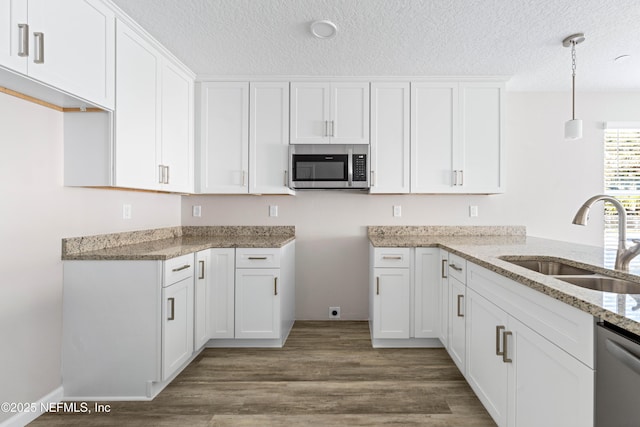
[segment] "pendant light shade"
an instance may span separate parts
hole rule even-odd
[[[565,139],[578,139],[582,138],[582,120],[575,118],[575,88],[576,66],[576,55],[575,46],[585,40],[584,33],[577,33],[568,37],[563,40],[563,47],[571,47],[572,63],[572,119],[565,123]]]

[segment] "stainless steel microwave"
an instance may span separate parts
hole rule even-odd
[[[295,189],[368,189],[370,185],[369,178],[369,145],[355,145],[321,144],[305,145],[289,145],[289,187]]]

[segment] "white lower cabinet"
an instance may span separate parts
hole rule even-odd
[[[376,248],[370,246],[370,325],[373,347],[430,347],[441,346],[438,337],[440,328],[439,323],[439,248]]]
[[[593,426],[594,370],[588,365],[591,361],[587,351],[581,360],[544,336],[545,329],[549,328],[549,336],[557,335],[563,331],[577,328],[578,334],[567,334],[567,345],[570,350],[592,346],[593,319],[587,314],[541,294],[522,295],[519,291],[535,292],[505,278],[499,277],[485,269],[471,265],[467,292],[466,315],[466,379],[487,410],[499,426]],[[504,293],[504,289],[512,289],[512,294]],[[532,328],[540,325],[538,332]],[[580,358],[580,350],[575,353]]]
[[[280,296],[278,290],[279,268],[271,269],[236,269],[235,300],[235,338],[261,339],[268,338],[274,339],[280,337]]]
[[[64,261],[63,312],[63,357],[62,370],[65,398],[85,400],[94,399],[148,399],[156,396],[193,356],[194,300],[194,255],[190,254],[164,261]]]

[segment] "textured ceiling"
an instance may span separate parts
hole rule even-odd
[[[640,90],[640,0],[112,0],[200,76],[266,75],[335,76],[456,76],[510,75],[509,90],[569,90],[571,70],[570,49],[562,46],[561,41],[570,34],[584,32],[587,40],[577,47],[577,90]],[[310,22],[321,19],[331,19],[338,27],[337,37],[326,40],[315,39],[309,32]],[[624,54],[632,56],[625,61],[615,64],[613,59]]]

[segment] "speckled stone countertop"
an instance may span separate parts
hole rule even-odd
[[[291,226],[212,226],[208,227],[174,227],[158,229],[80,237],[62,239],[62,260],[164,260],[210,248],[279,248],[295,239],[295,227]]]
[[[490,227],[494,235],[479,235],[465,227],[438,227],[444,230],[435,235],[426,234],[427,227],[368,227],[369,241],[376,247],[438,247],[460,256],[467,260],[554,298],[621,327],[640,336],[640,295],[608,293],[582,288],[549,276],[513,264],[499,257],[509,256],[514,258],[532,256],[549,259],[560,258],[571,265],[588,269],[597,273],[618,277],[640,283],[640,269],[632,267],[630,274],[605,268],[603,248],[528,236],[520,233],[510,234],[508,227]]]

